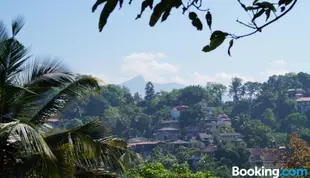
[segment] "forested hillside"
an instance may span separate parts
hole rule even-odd
[[[249,145],[262,147],[270,145],[274,141],[278,144],[283,144],[286,139],[286,134],[295,131],[301,134],[304,139],[309,140],[310,132],[308,128],[310,123],[308,119],[310,115],[306,112],[302,114],[298,112],[295,94],[302,93],[304,97],[310,96],[310,75],[306,73],[301,72],[297,74],[291,73],[278,76],[271,76],[265,83],[251,82],[244,82],[238,78],[233,78],[231,84],[227,87],[221,84],[209,83],[205,86],[190,86],[170,92],[162,92],[156,93],[156,88],[147,85],[145,98],[141,98],[137,92],[132,96],[127,88],[123,88],[116,85],[108,85],[103,87],[103,92],[99,95],[92,95],[86,103],[80,103],[72,105],[62,117],[66,127],[71,127],[85,123],[90,119],[98,119],[113,125],[113,134],[124,138],[141,137],[152,137],[151,133],[158,123],[164,120],[169,120],[171,116],[169,111],[174,107],[180,105],[189,105],[189,110],[185,113],[186,117],[179,119],[186,127],[190,124],[195,125],[208,114],[208,110],[212,110],[213,116],[220,114],[226,114],[232,118],[232,127],[237,131],[245,135],[246,141]],[[222,102],[222,97],[227,94],[235,100],[232,102]],[[201,107],[205,105],[207,109]]]
[[[72,104],[61,118],[63,119],[62,127],[67,129],[81,125],[95,119],[99,120],[108,125],[113,135],[127,140],[142,138],[151,141],[159,140],[164,144],[190,143],[194,140],[203,144],[193,132],[192,130],[200,127],[205,120],[215,120],[221,116],[231,119],[231,124],[221,124],[211,131],[201,129],[196,132],[207,132],[201,134],[210,135],[214,138],[212,142],[204,142],[204,146],[191,147],[181,146],[171,150],[166,147],[158,146],[150,148],[144,156],[148,163],[128,174],[144,174],[143,170],[151,165],[153,171],[161,172],[163,177],[169,174],[175,174],[176,169],[197,171],[201,171],[208,175],[215,174],[220,177],[231,177],[230,166],[237,165],[241,167],[250,167],[254,164],[252,158],[255,151],[278,149],[287,146],[290,134],[297,134],[304,140],[310,143],[310,113],[305,106],[301,105],[299,101],[307,101],[307,97],[310,96],[310,75],[306,73],[288,73],[284,75],[272,76],[264,83],[254,82],[245,82],[238,78],[232,78],[231,83],[228,87],[218,83],[208,83],[204,86],[190,86],[169,92],[157,92],[150,81],[145,85],[145,97],[141,98],[137,92],[132,96],[127,88],[114,85],[102,86],[102,93],[98,95],[92,95],[87,102]],[[173,142],[166,138],[155,137],[162,123],[178,123],[177,129],[178,133],[177,141]],[[170,111],[177,107],[186,107],[179,117],[174,118]],[[243,135],[234,141],[222,141],[221,135]],[[233,101],[225,102],[221,101],[224,95],[232,96]],[[279,164],[280,158],[274,158],[273,165]],[[211,149],[213,145],[215,149],[207,154],[203,150]]]

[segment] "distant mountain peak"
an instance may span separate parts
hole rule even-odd
[[[139,75],[135,77],[130,80],[138,80],[145,81],[144,77],[141,75]]]
[[[145,86],[148,81],[145,80],[143,76],[139,75],[131,79],[120,84],[121,86],[125,86],[126,87],[130,90],[132,94],[137,92],[142,95],[144,95],[144,90]],[[181,84],[176,83],[172,83],[160,84],[155,83],[151,81],[153,84],[156,92],[164,91],[168,91],[167,92],[174,90],[172,89],[178,89],[183,88],[186,86]]]

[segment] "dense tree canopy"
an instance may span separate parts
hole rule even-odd
[[[176,89],[169,92],[157,92],[155,88],[150,93],[159,93],[150,100],[142,98],[136,93],[133,98],[126,88],[114,85],[109,85],[102,90],[100,94],[93,95],[84,103],[79,105],[78,109],[70,109],[69,113],[76,110],[81,111],[79,117],[75,114],[64,114],[65,123],[72,122],[72,124],[81,123],[77,120],[83,121],[83,124],[88,123],[90,118],[97,119],[104,123],[108,123],[111,127],[113,135],[127,139],[135,137],[145,137],[150,140],[155,139],[153,134],[160,128],[162,121],[171,121],[173,117],[171,114],[172,109],[178,106],[182,108],[186,108],[177,119],[179,119],[180,139],[189,141],[192,136],[187,136],[190,132],[188,128],[195,128],[204,123],[206,118],[214,120],[220,118],[225,114],[231,119],[232,125],[220,126],[211,131],[214,138],[212,143],[218,146],[214,156],[208,159],[207,154],[198,161],[198,171],[206,172],[213,171],[216,176],[223,177],[231,177],[230,169],[231,165],[238,165],[242,167],[247,167],[251,166],[248,148],[276,148],[288,144],[288,136],[295,132],[303,139],[309,143],[310,139],[310,112],[301,113],[296,97],[302,94],[306,97],[310,97],[310,92],[306,89],[310,82],[310,74],[300,72],[296,74],[292,73],[270,76],[267,81],[261,83],[243,81],[238,78],[233,78],[226,91],[226,86],[216,83],[207,83],[205,87],[199,86],[188,86],[181,89]],[[194,158],[197,150],[189,148],[180,147],[172,151],[158,148],[153,149],[151,155],[145,158],[146,163],[151,169],[149,173],[153,174],[158,167],[153,165],[160,163],[164,168],[162,176],[169,175],[187,163],[191,163],[193,156]],[[220,134],[239,133],[244,135],[243,141],[231,143],[221,140]],[[143,165],[141,165],[129,171],[138,175],[144,174]],[[96,108],[103,108],[99,111],[92,115],[93,100],[97,101]],[[234,101],[221,101],[222,95],[230,95]],[[78,105],[72,105],[72,108],[78,107]],[[211,144],[207,140],[204,144]],[[203,165],[207,160],[208,164]]]
[[[203,24],[207,24],[208,28],[212,33],[210,39],[210,43],[202,48],[202,51],[209,52],[215,49],[223,43],[227,38],[229,42],[228,54],[231,54],[230,50],[233,45],[235,40],[249,36],[261,31],[266,27],[275,22],[287,14],[294,7],[298,0],[280,0],[276,3],[271,0],[253,0],[250,2],[243,2],[239,0],[235,2],[240,4],[240,10],[245,11],[250,17],[249,22],[237,20],[238,23],[252,30],[249,34],[238,35],[231,33],[222,31],[218,29],[214,30],[212,28],[213,20],[211,11],[208,7],[208,3],[219,3],[217,8],[221,8],[222,2],[211,2],[207,0],[189,0],[185,1],[181,0],[160,0],[156,1],[152,0],[144,0],[141,4],[141,9],[136,18],[137,19],[141,18],[142,14],[148,8],[152,10],[152,13],[148,24],[152,27],[156,25],[158,21],[162,22],[166,21],[173,9],[178,9],[182,8],[182,14],[187,15],[193,26],[200,31],[205,28]],[[110,15],[116,9],[118,4],[120,9],[122,8],[125,2],[122,0],[97,0],[92,8],[92,12],[96,11],[99,5],[104,5],[99,18],[99,31],[101,32],[106,25]],[[130,5],[138,2],[132,0],[128,0]],[[205,15],[203,19],[199,17],[201,13]]]

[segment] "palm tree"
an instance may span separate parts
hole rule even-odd
[[[124,171],[124,162],[131,159],[131,154],[124,154],[128,152],[126,143],[121,140],[107,137],[104,127],[99,123],[95,121],[74,129],[55,134],[50,134],[41,129],[48,118],[57,116],[63,108],[73,101],[83,99],[89,91],[93,91],[100,88],[96,79],[90,76],[75,76],[60,60],[44,59],[37,59],[32,60],[28,54],[28,50],[15,38],[24,25],[22,17],[19,17],[12,21],[12,36],[10,37],[8,31],[3,23],[0,21],[0,143],[0,165],[2,168],[0,172],[0,177],[67,177],[92,177],[98,174],[105,174],[114,171]]]
[[[242,79],[237,77],[236,77],[232,78],[231,86],[230,84],[229,86],[229,95],[232,96],[233,96],[233,100],[235,101],[239,101],[240,98],[242,93]]]

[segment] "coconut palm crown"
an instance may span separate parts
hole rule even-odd
[[[95,177],[101,174],[105,174],[113,172],[117,173],[125,170],[124,160],[130,160],[132,155],[127,149],[127,144],[122,140],[106,137],[106,129],[97,121],[91,122],[83,126],[55,134],[48,134],[41,129],[49,117],[57,117],[63,108],[75,100],[80,100],[85,98],[90,91],[96,91],[100,88],[96,79],[90,76],[77,76],[73,73],[59,60],[34,58],[28,54],[28,51],[16,38],[24,25],[23,19],[19,17],[12,21],[11,32],[10,34],[3,22],[0,22],[0,143],[0,168],[0,177],[64,177],[68,178],[73,177]]]

